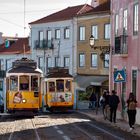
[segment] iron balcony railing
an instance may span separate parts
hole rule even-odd
[[[53,45],[52,40],[40,40],[42,41],[38,40],[35,40],[35,44],[34,45],[35,47],[33,48],[38,49],[53,49]]]
[[[118,37],[115,37],[115,48],[114,53],[117,54],[128,54],[128,49],[127,40],[127,36],[126,35],[122,35]]]

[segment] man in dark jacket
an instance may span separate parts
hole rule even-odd
[[[109,99],[110,113],[110,122],[111,120],[111,123],[113,118],[113,122],[116,123],[116,113],[118,105],[120,101],[118,96],[116,94],[115,90],[112,90],[112,94]]]
[[[94,93],[92,93],[89,99],[90,100],[89,107],[90,108],[95,109],[96,101],[97,101],[96,94]]]

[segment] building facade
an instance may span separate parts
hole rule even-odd
[[[45,75],[50,67],[55,67],[59,66],[61,67],[65,67],[69,69],[70,74],[75,75],[76,75],[76,58],[77,28],[77,15],[84,13],[92,9],[92,7],[86,4],[85,5],[81,5],[67,8],[52,14],[48,16],[38,20],[31,23],[30,22],[31,28],[31,34],[32,58],[38,62],[39,67],[40,67],[43,71]]]
[[[140,56],[139,54],[140,50],[139,46],[140,42],[140,36],[139,31],[140,27],[139,18],[140,10],[139,6],[140,4],[138,0],[112,0],[111,3],[111,50],[113,50],[109,53],[111,53],[110,77],[110,90],[115,89],[120,97],[121,101],[120,108],[121,117],[125,117],[126,113],[125,109],[126,103],[126,101],[128,97],[130,92],[133,92],[136,96],[137,102],[138,100],[137,109],[137,117],[136,122],[140,124],[140,92],[139,94],[140,88],[139,84],[140,82]],[[113,82],[115,81],[115,77],[114,73],[122,69],[125,73],[125,78],[127,79],[123,82]]]
[[[78,25],[77,42],[77,77],[79,89],[85,88],[85,90],[88,86],[92,86],[93,90],[100,95],[103,91],[103,90],[108,89],[109,73],[109,56],[110,36],[110,1],[106,1],[106,2],[97,6],[91,10],[91,11],[79,16],[77,21]],[[94,36],[95,42],[94,46],[90,46],[90,38],[92,34],[93,38]]]

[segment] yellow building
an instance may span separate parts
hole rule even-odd
[[[105,0],[107,1],[93,8],[90,12],[87,12],[87,13],[77,17],[77,22],[78,26],[77,37],[77,75],[75,79],[76,79],[77,83],[77,87],[82,88],[92,87],[93,88],[95,92],[100,94],[104,89],[108,89],[109,71],[109,54],[110,34],[110,0]],[[91,35],[93,35],[95,40],[95,42],[94,46],[90,46],[90,39]]]

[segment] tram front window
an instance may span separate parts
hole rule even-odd
[[[16,76],[11,76],[10,79],[10,90],[17,91],[18,89],[18,77]]]
[[[49,82],[49,91],[51,92],[55,92],[55,83],[53,82]]]
[[[27,76],[23,75],[25,76],[20,76],[20,90],[29,90],[29,76]]]
[[[36,76],[31,76],[31,89],[35,91],[38,91],[38,77]]]
[[[57,80],[56,83],[57,87],[57,91],[65,92],[64,91],[64,80]]]
[[[71,91],[71,81],[70,80],[66,80],[66,85],[65,83],[66,91]]]

